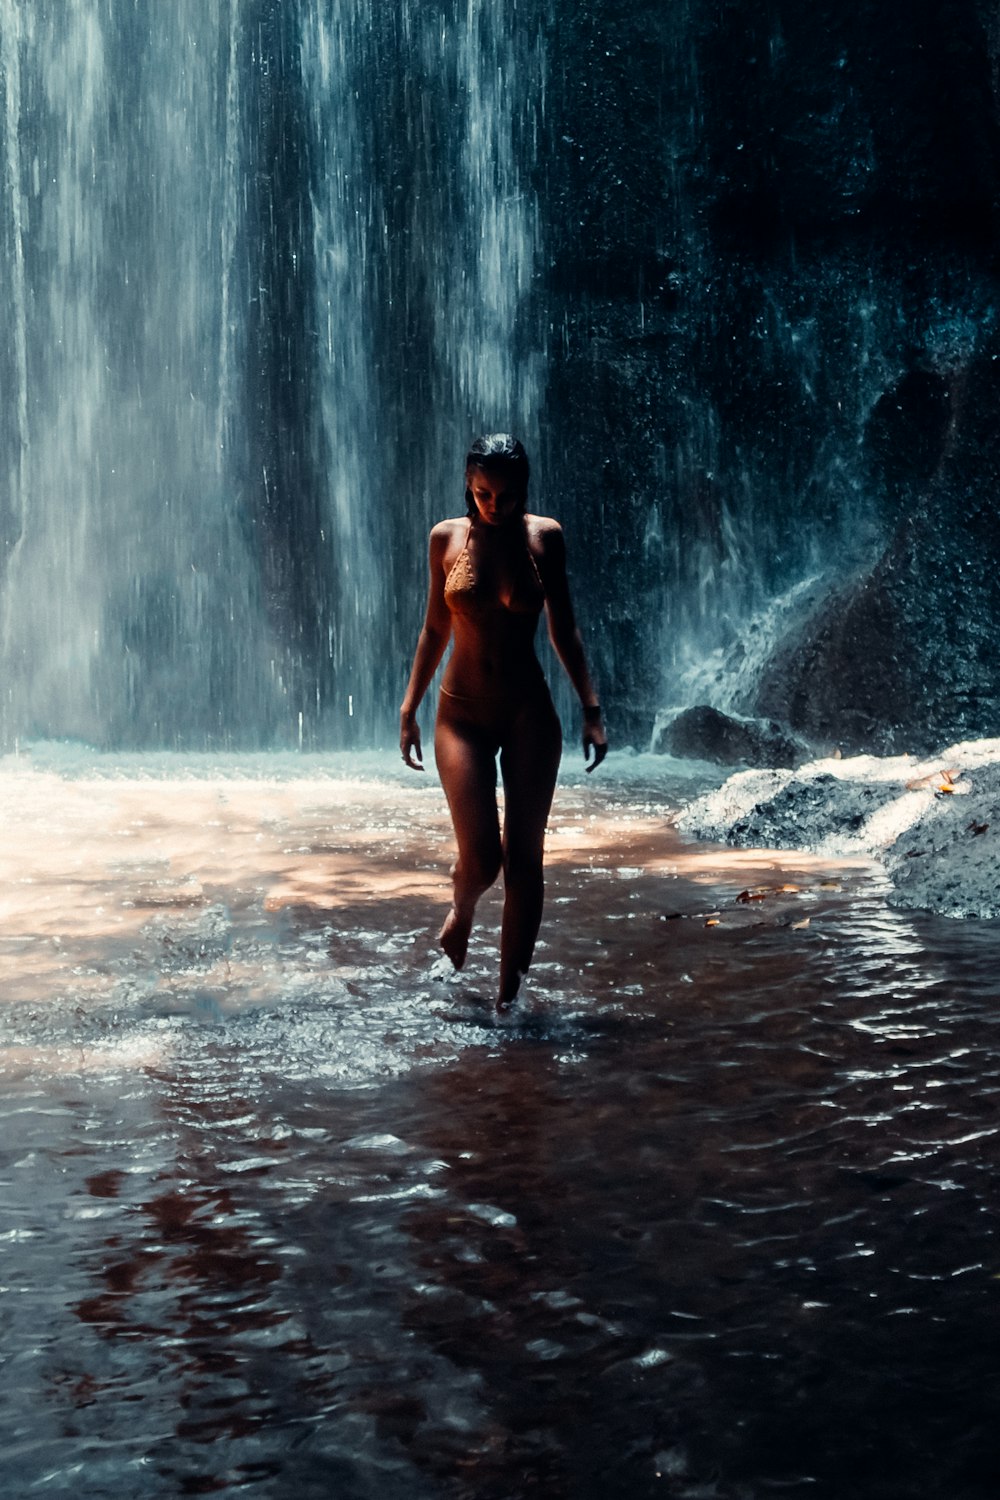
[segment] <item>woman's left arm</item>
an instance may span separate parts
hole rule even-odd
[[[588,773],[599,766],[607,754],[607,740],[597,693],[590,676],[581,635],[575,619],[566,572],[565,545],[562,529],[555,521],[549,521],[540,532],[541,551],[539,569],[545,590],[547,623],[550,640],[581,702],[584,717],[583,744]]]

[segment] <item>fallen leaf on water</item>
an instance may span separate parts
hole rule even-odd
[[[842,890],[842,884],[836,881],[828,880],[820,883],[820,888],[822,889],[838,891]]]
[[[706,920],[705,925],[707,927],[714,927],[720,925],[720,919],[716,917],[711,917]]]
[[[810,918],[808,917],[790,924],[790,930],[796,931],[798,930],[802,930],[810,926]]]
[[[909,780],[905,784],[907,790],[917,790],[934,786],[936,791],[946,791],[952,787],[957,771],[949,769],[941,769],[923,776]]]
[[[795,884],[787,883],[779,886],[765,886],[744,889],[735,898],[737,902],[745,904],[750,902],[761,901],[775,894],[790,893],[798,893],[801,888]]]

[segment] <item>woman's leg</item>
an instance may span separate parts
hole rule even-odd
[[[495,740],[449,707],[447,697],[441,696],[435,730],[435,761],[449,806],[458,846],[458,857],[453,869],[453,903],[437,940],[456,968],[463,967],[476,904],[480,896],[498,878],[502,857],[496,797]]]
[[[522,708],[505,738],[500,760],[505,792],[503,859],[505,881],[498,1008],[506,1008],[516,996],[521,978],[530,965],[543,909],[543,866],[544,836],[562,750],[561,726],[547,694]]]

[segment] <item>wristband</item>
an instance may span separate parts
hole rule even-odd
[[[600,704],[595,704],[583,707],[583,716],[585,724],[592,725],[599,723],[601,719],[602,712]]]

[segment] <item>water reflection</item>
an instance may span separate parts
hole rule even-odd
[[[671,833],[655,783],[561,788],[551,839],[550,904],[531,995],[505,1026],[493,1025],[486,1000],[495,932],[482,935],[468,980],[431,979],[431,939],[447,887],[448,831],[433,792],[396,780],[242,778],[226,775],[151,780],[59,777],[3,790],[10,819],[38,817],[39,836],[7,859],[0,1250],[5,1335],[0,1400],[10,1492],[495,1497],[855,1495],[993,1495],[996,1398],[996,930],[890,913],[874,871],[682,847]]]

